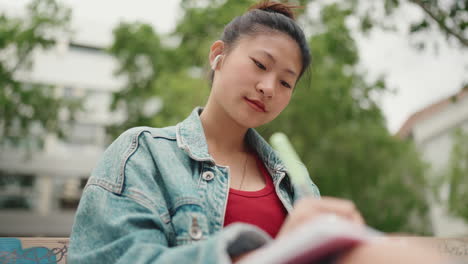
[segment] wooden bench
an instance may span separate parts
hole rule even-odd
[[[0,263],[3,264],[15,263],[30,264],[50,264],[54,263],[61,264],[66,264],[66,258],[68,250],[69,238],[47,238],[35,237],[13,238],[4,238],[0,238]]]
[[[62,264],[66,264],[66,258],[68,250],[69,238],[54,238],[27,237],[23,238],[0,238],[0,264],[14,263],[37,264],[55,263]],[[468,238],[444,238],[422,237],[390,237],[391,239],[403,244],[408,243],[420,243],[442,254],[462,259],[468,263]]]

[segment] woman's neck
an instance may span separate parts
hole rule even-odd
[[[222,154],[220,155],[236,152],[246,152],[247,148],[244,142],[244,138],[247,131],[247,128],[241,126],[236,122],[220,107],[216,107],[215,105],[208,103],[200,116],[201,121],[207,142],[210,154]]]

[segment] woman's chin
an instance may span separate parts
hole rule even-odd
[[[256,128],[261,126],[271,121],[262,119],[262,120],[250,117],[246,117],[239,120],[238,121],[239,125],[246,128]]]

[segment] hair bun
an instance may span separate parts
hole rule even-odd
[[[295,20],[295,17],[293,12],[292,9],[297,8],[299,8],[299,6],[290,5],[278,2],[272,1],[270,1],[266,0],[268,1],[263,1],[254,5],[249,8],[249,11],[252,10],[258,9],[269,12],[275,13],[279,13],[294,20]]]

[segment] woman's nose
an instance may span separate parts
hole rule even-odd
[[[262,93],[265,97],[273,97],[275,92],[275,85],[274,81],[269,79],[264,79],[266,80],[263,80],[258,83],[256,88],[258,92]]]

